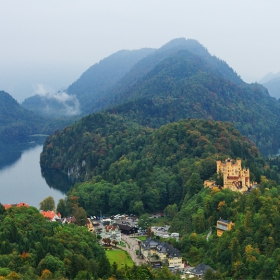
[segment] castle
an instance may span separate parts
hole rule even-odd
[[[252,182],[250,182],[250,172],[248,168],[242,168],[240,159],[236,160],[234,160],[229,158],[223,162],[219,160],[217,162],[216,160],[217,168],[217,173],[218,175],[222,175],[223,179],[223,188],[228,188],[234,191],[244,192],[248,190],[248,189],[252,187]],[[205,181],[204,184],[205,187],[211,187],[215,186],[215,182],[211,181]]]

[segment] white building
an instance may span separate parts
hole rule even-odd
[[[121,231],[120,231],[118,226],[108,225],[109,226],[104,226],[100,234],[101,237],[104,238],[108,238],[112,241],[116,240],[119,244],[121,241]]]

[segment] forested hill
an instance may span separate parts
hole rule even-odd
[[[146,78],[150,76],[150,72],[155,68],[165,66],[160,63],[176,54],[177,52],[184,51],[188,52],[197,58],[199,58],[208,64],[208,68],[212,69],[217,75],[238,84],[244,84],[240,77],[223,61],[214,56],[211,56],[205,47],[195,40],[182,38],[178,38],[171,41],[149,55],[145,57],[135,64],[133,68],[110,90],[109,90],[105,96],[101,96],[96,102],[91,105],[89,113],[98,111],[107,107],[117,105],[121,102],[127,102],[131,97],[129,93],[132,91],[138,98],[142,96],[137,91],[142,82],[145,82]],[[179,74],[178,70],[174,75]],[[165,83],[169,81],[161,81]]]
[[[32,112],[21,107],[15,99],[7,93],[3,91],[0,91],[0,144],[11,143],[16,142],[14,143],[22,142],[26,141],[29,134],[30,135],[39,133],[48,134],[53,133],[57,129],[59,129],[70,123],[70,119],[60,120],[46,119]]]
[[[233,192],[228,189],[220,190],[218,188],[211,190],[207,188],[201,191],[194,196],[186,198],[179,212],[173,220],[171,230],[175,232],[180,232],[180,241],[175,244],[185,258],[195,265],[203,262],[209,265],[219,273],[220,277],[209,276],[205,279],[279,279],[280,251],[280,241],[279,236],[280,226],[280,186],[264,177],[258,187],[247,194],[242,194],[237,192]],[[224,232],[221,237],[217,237],[217,222],[220,218],[234,223],[232,230]]]
[[[279,118],[280,112],[280,103],[270,96],[265,88],[258,84],[246,84],[240,78],[226,63],[209,54],[205,48],[194,40],[176,39],[139,61],[121,80],[114,89],[109,92],[106,97],[92,104],[92,111],[96,111],[102,108],[111,107],[110,112],[128,116],[133,120],[141,124],[153,127],[158,127],[163,124],[186,118],[201,118],[233,122],[231,123],[252,141],[253,141],[264,155],[275,153],[280,146]]]
[[[137,62],[154,51],[154,49],[148,48],[142,48],[144,49],[129,51],[131,50],[122,50],[115,53],[97,63],[92,66],[82,74],[80,78],[75,82],[67,88],[67,93],[71,95],[76,95],[80,103],[82,112],[88,111],[88,107],[104,96],[111,89]]]
[[[0,136],[1,142],[9,142],[14,141],[16,142],[24,140],[28,135],[40,132],[40,126],[43,122],[43,118],[39,117],[35,114],[23,108],[18,104],[16,100],[12,98],[9,94],[3,91],[0,91]]]
[[[6,210],[2,204],[0,203],[0,273],[0,279],[99,279],[110,276],[110,265],[104,251],[99,245],[95,235],[88,231],[87,227],[80,227],[72,223],[68,223],[62,224],[58,222],[49,222],[35,207],[12,207]]]
[[[88,214],[100,211],[107,213],[127,212],[136,213],[151,212],[164,209],[167,205],[175,203],[180,204],[186,194],[194,195],[202,188],[202,180],[209,179],[216,171],[216,159],[228,157],[247,159],[246,164],[250,165],[252,180],[260,180],[260,176],[265,174],[263,168],[264,162],[260,157],[257,148],[238,132],[231,124],[202,120],[184,120],[163,126],[159,129],[152,130],[126,121],[120,117],[103,113],[98,113],[84,118],[79,122],[49,137],[45,143],[40,161],[42,167],[55,168],[83,181],[89,181],[76,186],[69,195],[78,195],[80,205],[87,210]]]
[[[74,83],[67,90],[68,94],[81,103],[81,108],[84,114],[106,110],[128,117],[134,122],[152,127],[158,127],[164,124],[186,118],[200,118],[232,122],[238,130],[256,144],[263,155],[273,155],[280,146],[279,118],[280,112],[280,103],[270,96],[265,88],[258,84],[246,84],[227,63],[212,55],[199,42],[189,39],[179,38],[171,41],[157,50],[149,49],[144,49],[132,51],[120,51],[108,57],[91,67]]]
[[[164,85],[159,80],[153,84],[149,92],[149,86],[143,88],[142,90],[147,97],[137,99],[112,108],[108,110],[109,112],[126,116],[142,125],[153,127],[158,127],[164,124],[186,118],[200,118],[224,121],[230,121],[243,134],[249,139],[255,143],[263,155],[274,154],[280,146],[279,118],[280,112],[280,103],[268,95],[266,89],[261,86],[256,84],[241,86],[231,83],[221,78],[215,77],[205,72],[198,72],[197,74],[186,80],[173,81],[171,86],[169,86],[164,89]],[[156,97],[152,94],[156,92],[160,93]],[[185,87],[180,87],[183,82]]]

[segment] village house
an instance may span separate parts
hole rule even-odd
[[[229,231],[231,230],[233,225],[235,224],[230,221],[226,220],[224,220],[220,218],[217,222],[217,236],[221,237],[220,236],[225,232],[223,231]]]
[[[59,212],[58,214],[53,211],[49,211],[50,210],[46,211],[42,211],[40,212],[47,220],[52,221],[56,221],[61,219],[61,215]]]
[[[71,217],[66,217],[61,219],[61,223],[63,224],[76,223],[76,220],[74,216],[69,216]]]
[[[114,224],[118,226],[120,231],[121,231],[122,234],[131,235],[129,234],[134,234],[138,232],[138,227],[128,225],[124,224]]]
[[[91,220],[89,219],[91,218],[87,218],[87,221],[86,226],[90,232],[94,232],[95,230],[95,229]]]
[[[108,225],[104,227],[103,228],[100,234],[100,236],[103,238],[101,239],[105,239],[107,238],[111,240],[112,241],[110,242],[115,241],[119,243],[121,242],[121,232],[118,226],[116,225]]]
[[[166,264],[169,268],[174,269],[183,269],[184,265],[182,261],[182,256],[180,252],[180,251],[175,248],[170,244],[166,242],[161,242],[157,240],[155,240],[150,237],[149,236],[146,240],[140,243],[140,252],[143,258],[149,263],[156,267],[162,266],[162,265]]]
[[[209,266],[204,264],[205,263],[202,263],[198,265],[197,266],[190,270],[189,271],[188,273],[190,274],[189,278],[197,277],[198,279],[202,279],[204,274],[206,273],[207,269],[211,269],[214,273],[215,271],[215,270]]]
[[[22,203],[14,204],[4,204],[4,206],[5,210],[6,210],[12,207],[24,207],[22,206],[26,207],[30,207],[29,206],[27,203],[21,202]]]

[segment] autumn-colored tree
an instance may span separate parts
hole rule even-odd
[[[79,200],[78,196],[71,196],[67,198],[67,204],[66,202],[67,211],[68,215],[73,215],[74,212],[77,207],[78,209],[78,198]]]
[[[53,276],[52,272],[47,269],[46,269],[44,270],[43,270],[41,275],[40,278],[41,279],[48,279],[46,280],[51,279],[53,278]]]
[[[17,279],[21,280],[22,278],[19,274],[14,271],[13,271],[8,275],[7,274],[6,279],[17,280]]]

